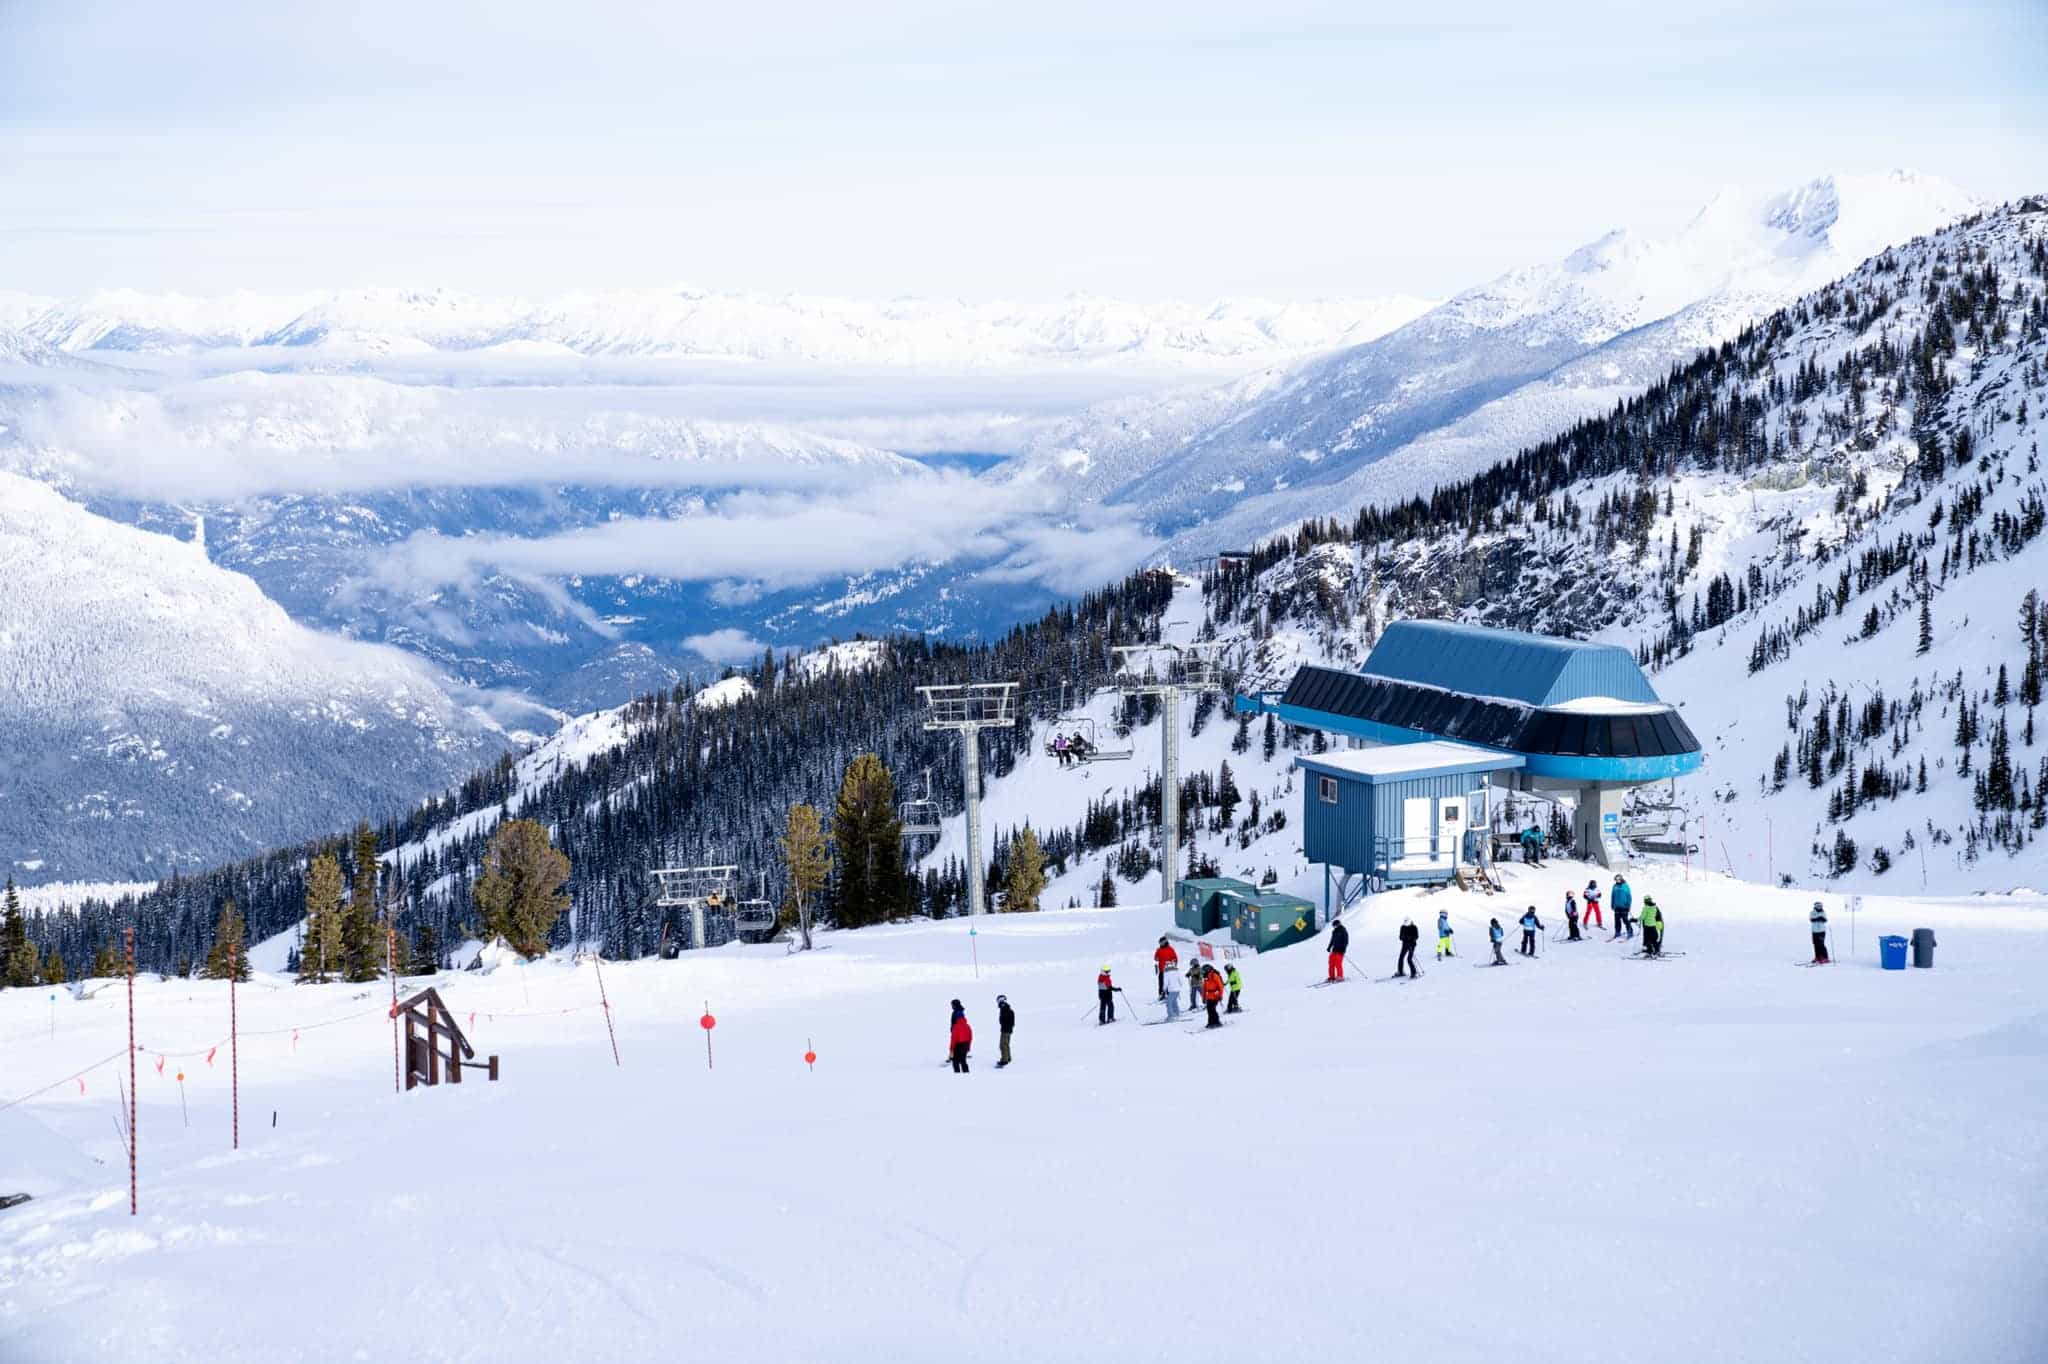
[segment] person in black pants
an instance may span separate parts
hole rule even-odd
[[[1107,1025],[1115,1020],[1114,986],[1109,965],[1105,964],[1098,976],[1098,1025]]]
[[[1411,978],[1419,974],[1414,958],[1419,939],[1419,930],[1411,918],[1405,919],[1399,931],[1400,953],[1397,962],[1396,977],[1402,975],[1404,969]]]
[[[1544,928],[1533,904],[1519,920],[1522,931],[1522,942],[1519,950],[1522,955],[1533,956],[1536,951],[1536,933]]]

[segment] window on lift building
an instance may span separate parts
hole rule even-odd
[[[1338,782],[1336,778],[1325,775],[1318,778],[1318,794],[1321,802],[1329,804],[1338,804]]]

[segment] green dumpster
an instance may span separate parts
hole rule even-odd
[[[1233,941],[1262,952],[1313,939],[1318,934],[1317,909],[1313,902],[1301,897],[1271,891],[1254,892],[1248,895],[1232,895],[1229,900]]]

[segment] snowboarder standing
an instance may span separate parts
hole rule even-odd
[[[1568,890],[1565,897],[1565,914],[1567,919],[1568,941],[1581,941],[1578,906],[1574,894]],[[1597,906],[1597,901],[1589,901],[1589,909]]]
[[[1527,956],[1536,956],[1536,934],[1545,928],[1538,915],[1535,906],[1530,905],[1519,921],[1522,932],[1521,954]]]
[[[1419,942],[1419,930],[1412,918],[1405,918],[1399,932],[1400,952],[1397,960],[1396,977],[1402,975],[1404,970],[1412,978],[1420,974],[1414,963],[1414,955]]]
[[[1496,918],[1490,920],[1489,927],[1489,936],[1494,956],[1493,965],[1506,965],[1502,951],[1502,945],[1504,937],[1504,931]]]
[[[1455,954],[1453,950],[1453,930],[1448,919],[1447,911],[1440,911],[1437,926],[1437,957],[1440,961]]]
[[[1110,966],[1105,963],[1097,977],[1098,999],[1098,1025],[1105,1025],[1115,1021],[1114,985]]]
[[[1665,922],[1664,917],[1653,897],[1646,896],[1639,920],[1642,929],[1643,955],[1650,957],[1661,957]]]
[[[1224,996],[1223,978],[1212,966],[1204,966],[1202,970],[1201,993],[1207,1016],[1205,1027],[1211,1029],[1223,1026],[1218,1015],[1218,1006]]]
[[[1816,899],[1809,914],[1809,920],[1813,949],[1813,964],[1828,964],[1830,960],[1826,939],[1827,931],[1827,916],[1822,902]]]
[[[1227,964],[1224,971],[1224,983],[1228,993],[1228,1000],[1225,1012],[1232,1013],[1241,1012],[1240,996],[1243,985],[1241,976],[1235,964]]]
[[[1168,969],[1177,966],[1178,960],[1177,954],[1166,936],[1162,936],[1154,955],[1155,968],[1160,998],[1164,998],[1166,994],[1166,985],[1165,980]]]
[[[1344,958],[1348,949],[1349,936],[1347,928],[1340,919],[1333,923],[1328,946],[1327,981],[1342,981],[1344,977]]]
[[[972,1030],[966,1019],[964,1007],[957,998],[950,1002],[952,1010],[950,1032],[950,1061],[954,1073],[969,1073],[968,1057],[972,1039]]]
[[[1015,1014],[1005,995],[997,995],[999,1030],[999,1059],[996,1068],[1003,1068],[1012,1063],[1011,1039],[1015,1024]]]
[[[1612,906],[1616,922],[1613,938],[1617,939],[1624,936],[1633,937],[1634,933],[1631,918],[1633,903],[1633,891],[1623,875],[1616,874],[1610,902]]]

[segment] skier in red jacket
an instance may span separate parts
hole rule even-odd
[[[968,1057],[973,1034],[965,1015],[964,1007],[958,999],[953,999],[950,1035],[950,1057],[952,1068],[956,1073],[969,1073]]]
[[[1115,1021],[1114,985],[1110,966],[1105,964],[1099,973],[1097,978],[1098,998],[1098,1025],[1105,1025]]]
[[[1159,945],[1154,954],[1155,970],[1160,1000],[1166,997],[1165,975],[1168,969],[1178,967],[1178,956],[1166,937],[1162,936],[1159,941]]]

